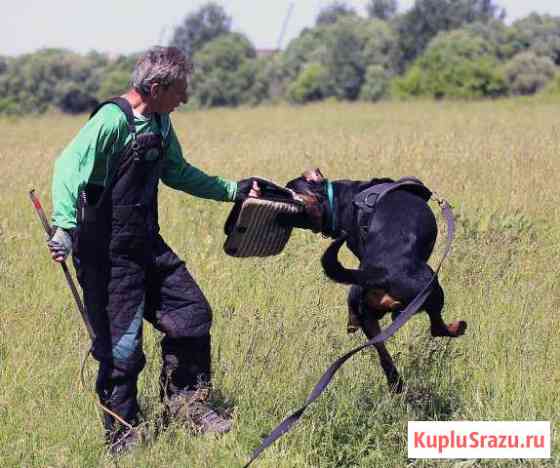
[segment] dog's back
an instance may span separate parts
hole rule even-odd
[[[363,255],[363,260],[374,263],[386,264],[403,259],[407,259],[411,261],[427,261],[431,254],[437,237],[437,226],[435,217],[431,209],[425,200],[413,193],[400,189],[387,194],[376,206],[374,215],[371,217]]]
[[[347,284],[355,284],[368,288],[381,288],[406,301],[414,296],[419,284],[423,283],[430,273],[426,263],[433,250],[437,235],[437,226],[434,214],[425,200],[419,196],[406,190],[400,189],[390,192],[375,206],[375,210],[369,221],[367,235],[360,234],[360,226],[354,224],[345,237],[337,240],[329,247],[323,256],[322,263],[326,274],[335,281]],[[360,270],[350,270],[343,267],[338,260],[338,251],[346,240],[360,261]]]

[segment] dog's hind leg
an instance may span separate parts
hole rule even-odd
[[[368,310],[367,304],[364,301],[364,291],[362,287],[353,285],[349,292],[347,302],[348,302],[349,318],[347,327],[349,333],[353,333],[357,327],[361,327],[367,338],[371,339],[380,333],[379,321],[371,310]],[[391,356],[387,350],[384,343],[379,343],[374,345],[379,355],[381,366],[386,376],[389,385],[392,391],[396,393],[401,393],[403,389],[404,384],[395,366]]]
[[[389,280],[391,295],[397,298],[407,305],[418,295],[431,280],[433,276],[433,270],[424,261],[408,268],[412,273],[408,272],[403,268],[396,270],[397,274],[394,274]],[[448,325],[442,320],[442,311],[444,303],[444,294],[437,278],[435,278],[433,285],[432,291],[424,303],[421,308],[428,313],[430,321],[430,330],[433,337],[457,337],[464,334],[467,326],[465,322],[461,321],[456,321]]]
[[[347,298],[348,308],[348,312],[347,333],[351,334],[354,333],[361,328],[362,323],[361,316],[361,303],[363,292],[363,288],[353,285],[350,290]]]
[[[404,387],[404,383],[384,343],[379,343],[374,345],[378,353],[381,366],[384,372],[391,390],[395,393],[401,393]],[[371,339],[380,333],[379,321],[366,311],[362,317],[362,328],[367,338]]]
[[[467,327],[466,322],[458,320],[448,325],[443,320],[441,312],[443,308],[444,300],[444,293],[439,283],[436,278],[432,293],[428,297],[423,306],[430,318],[430,327],[431,335],[435,337],[458,337],[464,334]]]

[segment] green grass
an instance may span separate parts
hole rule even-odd
[[[445,320],[465,319],[469,325],[466,336],[454,341],[429,338],[427,316],[414,318],[387,344],[412,391],[408,399],[389,395],[374,352],[363,352],[348,362],[294,430],[267,450],[256,467],[346,467],[559,466],[560,337],[560,192],[557,180],[560,170],[560,102],[515,100],[479,103],[388,103],[376,105],[331,103],[297,108],[277,107],[175,114],[173,122],[189,161],[210,173],[236,179],[255,174],[282,183],[317,165],[327,177],[365,179],[373,177],[415,175],[452,202],[458,218],[458,232],[451,257],[444,265],[440,278],[446,293]],[[294,233],[285,251],[275,258],[238,260],[223,254],[223,223],[231,205],[201,200],[164,188],[160,196],[162,235],[185,261],[207,295],[214,310],[213,345],[214,382],[226,404],[234,407],[235,429],[223,438],[194,437],[180,427],[172,427],[150,445],[119,460],[119,467],[240,467],[265,434],[301,404],[330,362],[363,340],[363,336],[346,336],[345,288],[327,281],[318,260],[328,241],[303,230]],[[104,451],[100,421],[93,391],[96,363],[91,359],[85,369],[89,388],[82,391],[79,382],[80,355],[88,346],[87,337],[59,268],[50,261],[40,226],[26,192],[35,187],[50,213],[50,184],[53,160],[86,119],[56,115],[1,122],[0,164],[0,466],[113,466]],[[415,419],[466,420],[552,420],[554,457],[549,461],[477,461],[470,463],[407,460],[406,421]],[[154,422],[160,411],[157,383],[160,363],[158,334],[146,325],[145,350],[149,361],[140,380],[141,404],[150,422]],[[432,262],[437,262],[444,244],[441,235]],[[346,265],[356,261],[345,253]]]

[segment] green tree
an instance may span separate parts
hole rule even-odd
[[[315,63],[310,63],[300,73],[296,80],[289,86],[287,95],[289,100],[295,103],[301,104],[313,101],[322,100],[325,96],[325,91],[324,87],[327,82],[327,70],[321,64]]]
[[[231,17],[227,15],[223,7],[216,3],[211,2],[204,5],[192,14],[187,15],[181,24],[175,28],[173,36],[170,45],[177,47],[184,51],[188,56],[192,56],[201,49],[208,43],[219,36],[229,33],[231,29]]]
[[[340,18],[336,23],[324,25],[304,31],[301,35],[290,43],[283,56],[285,75],[288,81],[292,82],[298,78],[302,69],[313,63],[322,65],[327,73],[320,76],[326,81],[321,87],[323,97],[334,96],[341,99],[355,99],[359,96],[361,87],[364,83],[368,66],[375,65],[381,66],[389,77],[393,75],[400,60],[396,34],[388,24],[379,20],[368,20],[358,17],[348,17]]]
[[[388,96],[390,88],[390,77],[387,72],[387,70],[378,65],[371,65],[367,67],[364,82],[360,90],[360,99],[362,100],[376,102]]]
[[[97,99],[102,100],[123,94],[130,86],[130,81],[131,75],[137,60],[140,54],[132,54],[130,55],[120,55],[115,59],[109,60],[107,65],[102,69],[102,73],[99,79],[99,88],[97,94]]]
[[[367,6],[367,10],[369,18],[376,18],[385,21],[392,19],[397,13],[398,5],[397,0],[370,0]]]
[[[329,28],[330,34],[327,35],[326,49],[324,64],[327,70],[330,84],[334,95],[339,98],[353,100],[357,98],[362,84],[364,80],[366,66],[362,49],[364,43],[348,21],[338,21]]]
[[[42,112],[51,107],[57,107],[66,112],[81,112],[88,111],[95,103],[95,99],[99,84],[99,76],[106,61],[100,54],[90,54],[83,56],[67,51],[59,49],[43,49],[31,54],[26,54],[9,61],[6,71],[0,75],[0,91],[4,102],[3,109],[9,108],[11,113],[16,107],[18,113]]]
[[[560,17],[555,17],[548,15],[540,15],[533,13],[527,17],[514,22],[512,26],[515,32],[516,39],[522,48],[534,52],[536,55],[549,57],[556,65],[560,65]]]
[[[326,52],[326,43],[327,29],[324,27],[317,27],[304,29],[300,35],[289,43],[281,58],[283,71],[286,81],[290,82],[298,76],[302,68],[311,63],[324,63]]]
[[[439,32],[457,29],[466,24],[476,22],[481,22],[485,23],[494,19],[504,20],[505,11],[498,8],[492,0],[416,0],[412,8],[404,14],[396,18],[395,26],[399,34],[399,39],[403,55],[404,64],[410,63],[421,54],[428,44]]]
[[[441,33],[433,39],[424,53],[414,64],[404,77],[396,79],[394,85],[394,91],[397,96],[418,95],[430,96],[437,98],[461,98],[466,99],[497,96],[505,94],[507,90],[504,79],[499,70],[499,64],[493,53],[492,46],[483,39],[465,30],[457,30]]]
[[[363,42],[363,49],[365,66],[378,65],[382,66],[389,75],[393,75],[397,72],[401,58],[401,53],[398,44],[398,37],[394,29],[387,23],[383,21],[374,19],[369,21],[361,21],[362,27],[356,29]]]
[[[102,100],[121,95],[126,92],[130,85],[131,71],[119,70],[107,70],[102,79],[97,94],[99,100]]]
[[[316,19],[316,25],[327,25],[336,23],[339,19],[349,17],[356,17],[357,15],[356,11],[351,7],[340,1],[336,1],[322,9]]]
[[[245,36],[237,33],[230,33],[221,36],[208,43],[194,56],[195,70],[193,77],[193,101],[202,107],[223,106],[235,106],[250,100],[251,90],[255,82],[256,64],[256,52],[253,46]]]
[[[254,82],[249,92],[250,93],[249,104],[257,104],[267,100],[275,101],[280,100],[286,93],[287,84],[283,72],[281,54],[273,54],[273,55],[257,58],[255,64]]]
[[[0,75],[6,72],[8,68],[8,59],[5,57],[0,56]]]
[[[538,56],[533,52],[529,51],[518,54],[514,57],[504,66],[505,78],[511,93],[515,95],[531,95],[543,89],[548,82],[555,76],[556,68],[550,58],[543,56]]]
[[[508,60],[516,54],[524,49],[524,46],[520,40],[517,33],[513,28],[508,26],[502,21],[494,19],[487,22],[476,22],[465,25],[463,29],[469,33],[482,38],[490,47],[491,51],[499,61],[503,61]]]
[[[398,98],[407,99],[411,97],[418,97],[428,95],[428,87],[426,82],[427,78],[427,74],[421,69],[419,65],[415,64],[409,68],[407,72],[404,76],[395,78],[391,83],[391,96]]]

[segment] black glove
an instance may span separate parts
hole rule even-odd
[[[253,177],[243,179],[237,182],[237,190],[235,198],[236,202],[240,201],[244,201],[248,197],[250,192],[253,187],[253,182],[258,180]]]
[[[238,187],[235,201],[244,201],[248,196],[253,186],[253,182],[256,182],[260,191],[259,196],[269,200],[286,201],[293,201],[293,196],[291,191],[274,183],[274,182],[258,177],[249,177],[251,178],[243,179],[238,182],[237,181]]]

